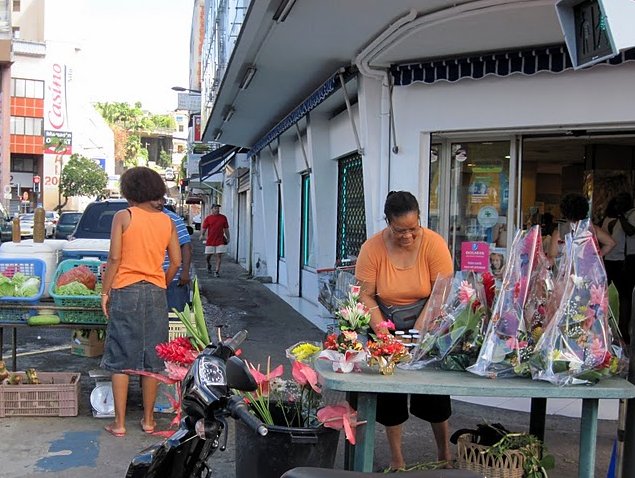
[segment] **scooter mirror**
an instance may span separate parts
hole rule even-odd
[[[231,388],[242,391],[253,391],[257,390],[257,383],[249,371],[246,365],[242,360],[235,356],[233,356],[227,360],[226,366],[227,384],[229,388]]]

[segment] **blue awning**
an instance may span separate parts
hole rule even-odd
[[[232,145],[224,145],[202,156],[199,162],[199,176],[202,181],[221,170],[225,160],[239,148]]]

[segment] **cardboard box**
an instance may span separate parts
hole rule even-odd
[[[102,355],[104,351],[104,340],[99,338],[99,331],[94,329],[75,329],[72,334],[71,347],[71,354],[87,357],[96,357]]]

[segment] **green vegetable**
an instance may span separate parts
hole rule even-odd
[[[20,272],[15,272],[10,278],[0,273],[0,296],[7,297],[30,297],[35,296],[38,294],[40,287],[40,278],[36,276],[28,276]]]
[[[60,323],[60,318],[56,315],[38,315],[27,318],[27,324],[32,326],[56,325]]]
[[[205,319],[198,286],[198,281],[194,280],[194,290],[192,303],[195,319],[193,324],[191,320],[191,314],[189,306],[186,304],[183,312],[173,309],[177,316],[186,328],[188,336],[190,337],[193,344],[197,349],[202,350],[210,343],[210,340]]]
[[[82,283],[78,281],[74,281],[63,285],[56,288],[56,294],[61,295],[77,296],[81,296],[96,295],[96,292],[90,289]]]

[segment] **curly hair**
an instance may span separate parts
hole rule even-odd
[[[406,191],[392,191],[388,193],[385,203],[384,212],[386,219],[389,223],[396,217],[399,217],[411,212],[415,212],[419,215],[420,211],[418,202],[414,195]]]
[[[158,173],[150,168],[140,166],[128,169],[122,175],[120,179],[120,189],[123,196],[130,201],[137,203],[142,203],[150,201],[154,201],[162,199],[166,193],[166,187],[164,181]]]
[[[589,207],[589,203],[586,197],[579,193],[571,193],[564,196],[561,200],[560,206],[561,212],[564,218],[570,221],[579,221],[588,217]]]

